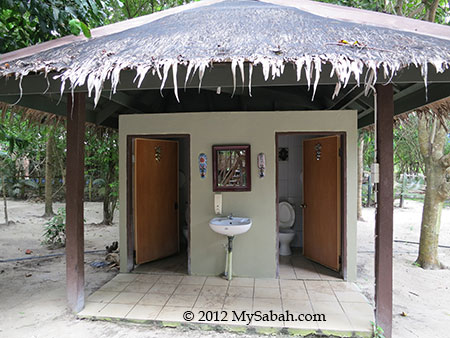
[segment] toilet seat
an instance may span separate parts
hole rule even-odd
[[[290,203],[284,201],[279,203],[278,208],[279,226],[280,232],[291,232],[286,230],[291,230],[292,227],[295,221],[295,213],[294,209]]]

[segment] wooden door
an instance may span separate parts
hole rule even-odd
[[[136,264],[144,263],[171,255],[179,251],[178,208],[178,143],[174,141],[146,139],[134,139],[134,213],[135,235]]]
[[[341,252],[341,159],[339,155],[340,141],[340,136],[330,136],[305,140],[303,144],[304,188],[304,201],[303,244],[304,256],[336,271],[340,269],[339,259]]]

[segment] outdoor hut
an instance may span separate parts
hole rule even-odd
[[[356,280],[356,169],[357,129],[375,123],[379,174],[375,258],[376,280],[375,309],[377,324],[384,328],[387,337],[391,337],[392,311],[393,172],[392,122],[394,116],[442,99],[450,95],[450,27],[390,15],[304,0],[205,0],[92,30],[92,38],[70,36],[0,55],[0,101],[67,117],[67,293],[69,305],[76,312],[84,307],[83,233],[84,141],[85,121],[119,129],[120,139],[120,238],[121,272],[130,272],[135,266],[136,258],[147,256],[145,236],[136,224],[153,213],[144,211],[150,200],[159,198],[138,186],[148,187],[148,174],[138,172],[138,157],[152,157],[161,162],[169,151],[168,144],[176,143],[180,154],[172,163],[173,169],[184,166],[188,191],[183,201],[189,210],[175,202],[175,209],[184,209],[175,216],[189,224],[187,240],[189,273],[200,275],[217,275],[223,267],[223,237],[209,230],[207,221],[223,208],[223,214],[234,213],[251,217],[253,221],[252,229],[235,240],[235,259],[233,267],[239,276],[275,277],[278,272],[280,177],[283,165],[279,160],[278,148],[284,134],[302,134],[304,155],[309,137],[337,136],[339,164],[335,173],[338,183],[332,202],[335,206],[338,228],[333,228],[336,269],[344,280]],[[252,178],[250,189],[240,191],[221,190],[214,181],[212,145],[251,145],[252,155],[242,161]],[[317,141],[312,148],[316,160],[329,156]],[[310,256],[321,254],[327,244],[319,241],[314,243]],[[137,141],[149,139],[164,142],[147,149]],[[207,156],[206,174],[199,172],[199,155]],[[173,250],[179,250],[180,232],[178,226],[172,236],[176,239]],[[177,171],[167,169],[158,180],[173,174],[176,181],[180,180]],[[317,185],[330,174],[316,177]],[[158,241],[167,243],[162,234]]]

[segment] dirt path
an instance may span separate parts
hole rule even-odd
[[[107,338],[131,336],[136,337],[221,337],[226,336],[217,332],[207,332],[198,330],[162,328],[157,326],[139,325],[124,323],[96,322],[76,319],[66,308],[65,287],[65,256],[55,258],[4,263],[0,263],[0,337],[103,337]],[[433,338],[448,337],[450,314],[450,270],[425,271],[412,265],[417,255],[417,245],[394,243],[394,337],[405,338],[414,337]],[[49,250],[40,244],[45,220],[40,217],[44,209],[43,204],[19,201],[9,201],[10,219],[17,223],[8,226],[0,225],[0,260],[27,256],[24,251],[28,249],[33,251],[32,255],[44,255],[64,252],[63,249]],[[358,222],[358,283],[368,297],[373,299],[373,257],[374,209],[364,209],[365,222]],[[94,224],[101,221],[101,203],[85,203],[85,250],[100,250],[118,238],[118,223],[111,226],[99,226]],[[395,226],[394,238],[409,241],[418,241],[421,215],[421,203],[408,201],[405,209],[395,209]],[[113,277],[116,272],[108,271],[104,268],[93,268],[89,264],[94,261],[101,261],[104,257],[103,253],[85,254],[86,294],[91,293]],[[441,244],[450,246],[450,209],[445,209],[442,216],[441,235]],[[440,255],[442,262],[450,266],[450,249],[441,248]],[[225,333],[227,337],[247,337],[247,335]],[[0,222],[4,214],[0,211]],[[401,316],[402,311],[406,313],[406,317]],[[57,204],[55,210],[62,204]]]

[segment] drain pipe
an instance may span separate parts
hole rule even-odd
[[[228,240],[227,250],[226,259],[226,263],[225,267],[224,278],[228,280],[229,281],[231,281],[232,277],[232,253],[234,236],[227,236]]]
[[[370,87],[373,91],[374,101],[374,160],[371,166],[371,176],[372,182],[374,185],[374,195],[375,205],[376,207],[378,202],[377,187],[380,179],[379,176],[379,164],[377,161],[377,113],[378,115],[377,108],[377,93],[376,88],[372,85],[370,85]]]

